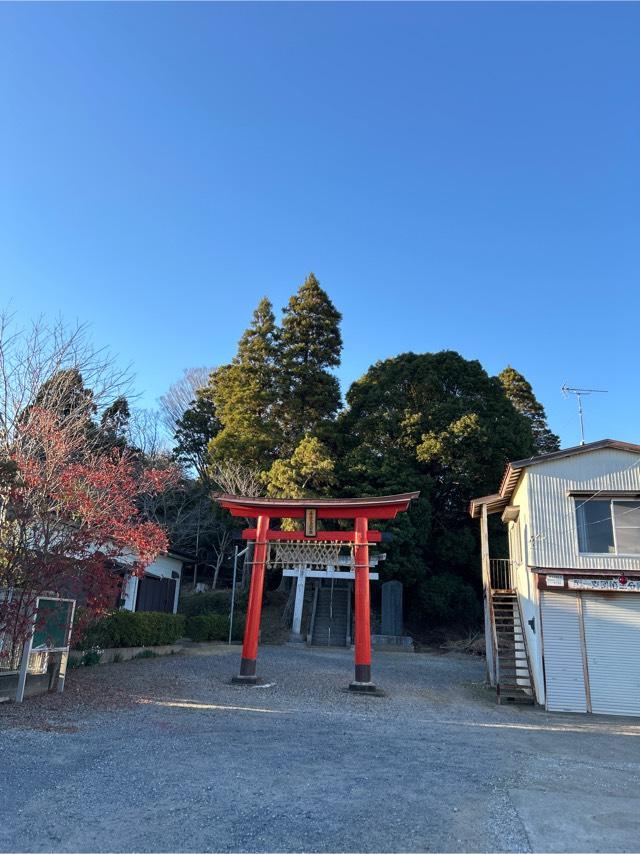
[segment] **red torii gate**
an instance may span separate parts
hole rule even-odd
[[[256,684],[257,656],[265,571],[270,541],[336,541],[354,544],[355,598],[355,678],[349,687],[354,691],[375,692],[376,688],[371,679],[371,654],[369,564],[369,544],[381,542],[381,532],[369,529],[370,520],[394,519],[399,512],[407,511],[410,501],[419,497],[419,492],[364,498],[285,499],[255,498],[222,494],[214,498],[235,517],[257,518],[257,528],[243,530],[243,539],[255,541],[255,545],[240,671],[234,682]],[[316,531],[316,521],[320,519],[354,519],[354,529],[350,531]],[[305,519],[305,531],[277,531],[269,528],[273,518]]]

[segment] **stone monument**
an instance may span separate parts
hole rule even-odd
[[[372,644],[378,648],[395,649],[405,651],[413,651],[413,645],[412,638],[403,634],[403,586],[400,581],[392,580],[383,584],[381,588],[382,599],[381,628],[381,634],[372,636]]]
[[[382,601],[381,631],[382,635],[401,636],[403,633],[403,587],[402,583],[396,580],[385,582],[381,587]]]

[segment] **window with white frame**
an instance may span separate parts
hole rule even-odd
[[[579,553],[634,555],[640,554],[640,500],[608,499],[583,499],[575,499]]]

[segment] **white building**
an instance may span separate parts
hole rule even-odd
[[[534,699],[551,711],[640,715],[640,446],[608,439],[509,464],[497,493],[471,501],[470,514],[481,521],[487,662],[491,683],[497,686],[499,699]],[[499,512],[509,531],[509,560],[494,560],[489,556],[487,516]]]
[[[125,572],[122,589],[121,607],[125,610],[134,611],[154,611],[170,613],[176,613],[178,605],[183,566],[188,561],[186,557],[173,552],[169,552],[158,556],[153,562],[146,567],[142,577],[137,577]]]

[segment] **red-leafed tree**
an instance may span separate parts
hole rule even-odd
[[[140,455],[127,447],[115,433],[110,422],[108,431],[95,416],[101,407],[99,396],[84,387],[82,366],[105,379],[103,390],[116,387],[106,381],[106,367],[98,371],[99,356],[87,346],[83,331],[64,335],[59,327],[53,335],[40,328],[27,337],[9,336],[0,324],[0,376],[4,381],[0,430],[0,655],[15,658],[30,629],[30,619],[37,596],[50,592],[76,598],[88,620],[115,605],[124,567],[138,575],[168,545],[164,530],[141,513],[146,498],[173,486],[177,473],[171,468],[158,469],[146,467]]]

